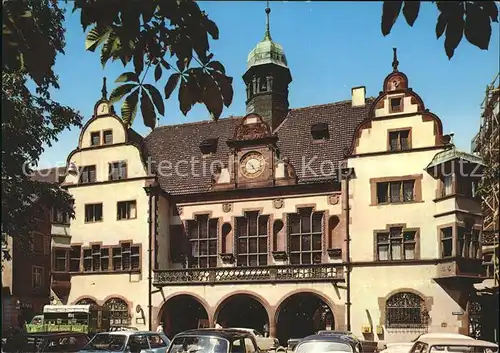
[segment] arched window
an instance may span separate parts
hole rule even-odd
[[[83,298],[76,302],[76,305],[85,305],[92,304],[97,305],[96,301],[90,298]]]
[[[129,313],[129,309],[127,304],[124,300],[117,298],[111,298],[103,304],[108,308],[110,317],[110,326],[130,326]]]
[[[424,301],[419,295],[408,292],[400,292],[391,296],[386,302],[385,308],[386,314],[386,328],[422,328],[427,326],[427,322],[428,315]]]

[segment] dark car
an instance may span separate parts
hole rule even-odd
[[[234,329],[198,329],[182,332],[174,337],[167,353],[192,352],[229,353],[259,353],[260,351],[252,334],[246,331]]]
[[[307,337],[300,341],[295,348],[294,352],[297,353],[360,353],[362,350],[360,341],[347,335],[329,334],[315,334]]]
[[[6,347],[2,347],[4,352],[28,352],[32,353],[59,352],[79,352],[89,341],[88,334],[76,332],[43,332],[41,333],[34,333],[18,335],[9,342],[7,342]]]

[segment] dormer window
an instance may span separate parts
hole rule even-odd
[[[403,98],[401,97],[398,97],[394,98],[390,98],[390,109],[389,113],[398,113],[403,111]]]
[[[204,155],[212,154],[216,152],[217,150],[218,139],[216,138],[210,138],[202,141],[199,146],[202,153]]]
[[[325,140],[329,139],[329,133],[328,124],[326,123],[317,123],[312,125],[311,126],[311,133],[313,140]]]
[[[91,146],[96,146],[100,145],[100,132],[92,132],[91,135]]]
[[[112,130],[105,130],[107,131],[103,131],[103,143],[106,145],[112,144],[113,142],[113,134]]]

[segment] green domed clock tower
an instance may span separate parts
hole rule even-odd
[[[265,9],[267,18],[265,35],[263,40],[257,44],[255,48],[249,53],[247,63],[247,70],[243,76],[243,79],[246,85],[247,96],[246,107],[247,113],[255,113],[261,115],[274,131],[285,118],[289,110],[288,93],[288,87],[292,80],[291,74],[287,64],[287,60],[282,46],[272,40],[270,32],[269,20],[270,8]]]

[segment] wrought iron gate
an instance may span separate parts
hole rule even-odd
[[[468,312],[469,324],[469,336],[476,339],[481,339],[483,335],[482,328],[482,320],[483,316],[482,314],[483,310],[483,306],[478,297],[471,299],[468,304],[467,308]]]

